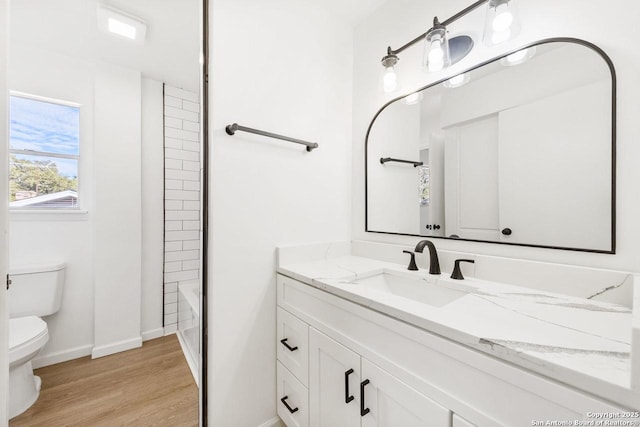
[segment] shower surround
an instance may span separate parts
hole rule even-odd
[[[200,112],[198,94],[165,84],[164,89],[164,145],[165,177],[164,276],[164,324],[165,334],[176,332],[178,328],[178,287],[185,283],[191,283],[199,280],[201,263],[201,171]]]

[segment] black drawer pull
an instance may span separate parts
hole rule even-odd
[[[368,379],[361,382],[360,387],[361,400],[360,405],[360,409],[361,415],[362,417],[369,413],[370,409],[369,408],[365,408],[365,386],[369,384],[370,382]]]
[[[347,404],[354,400],[354,396],[350,395],[349,388],[349,375],[353,373],[355,371],[352,369],[347,370],[344,375],[345,383],[345,403]]]
[[[289,411],[292,414],[298,411],[299,409],[298,407],[294,408],[293,408],[285,401],[288,399],[288,395],[280,399],[280,400]]]
[[[297,346],[293,347],[287,344],[288,338],[286,338],[279,341],[286,347],[286,348],[292,352],[298,349],[298,347]]]

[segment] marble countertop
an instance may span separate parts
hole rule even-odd
[[[472,278],[452,280],[446,272],[436,276],[422,270],[415,272],[407,271],[406,266],[357,256],[340,256],[316,261],[291,263],[278,266],[279,273],[335,295],[496,357],[634,409],[640,406],[640,392],[632,388],[631,344],[633,315],[631,308],[620,305]],[[354,282],[384,272],[390,274],[424,281],[424,287],[442,288],[459,293],[457,298],[441,306],[425,304],[411,299],[378,290],[368,289]]]

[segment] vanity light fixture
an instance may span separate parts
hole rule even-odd
[[[537,47],[533,46],[528,48],[517,51],[501,59],[500,63],[505,66],[512,66],[519,65],[526,62],[534,56],[536,52],[536,48]]]
[[[447,88],[456,88],[460,87],[464,85],[470,81],[470,74],[468,73],[463,73],[456,76],[455,76],[448,80],[443,83],[443,86]]]
[[[98,26],[102,32],[140,44],[144,43],[146,35],[146,24],[141,20],[126,13],[101,5],[100,5],[97,12]]]
[[[382,76],[382,80],[383,88],[385,93],[391,93],[398,89],[398,81],[396,72],[395,67],[399,59],[400,58],[396,55],[390,53],[382,59],[382,63],[384,70]]]
[[[439,71],[449,66],[451,63],[449,52],[449,44],[447,36],[447,28],[439,22],[437,17],[434,17],[433,26],[426,35],[426,41],[423,61],[423,65],[426,70],[430,72]]]
[[[383,77],[383,86],[386,93],[393,92],[398,86],[398,79],[395,68],[399,58],[399,54],[408,48],[422,41],[426,42],[423,60],[423,67],[426,71],[433,72],[442,70],[458,62],[468,55],[474,44],[472,37],[464,35],[451,38],[447,38],[447,26],[486,3],[489,3],[486,18],[484,38],[488,44],[493,45],[507,40],[517,35],[520,29],[520,25],[515,4],[517,0],[479,0],[444,21],[441,22],[434,16],[433,25],[429,30],[397,49],[387,48],[387,54],[383,57],[381,62],[386,71]]]

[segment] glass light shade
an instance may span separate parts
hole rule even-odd
[[[397,75],[395,71],[395,66],[388,66],[390,67],[385,67],[383,72],[382,79],[382,83],[383,89],[385,93],[391,93],[398,89],[398,80]]]
[[[442,26],[435,26],[433,30],[427,34],[426,39],[423,61],[423,66],[426,71],[431,72],[436,72],[448,67],[451,64],[450,59],[448,40],[446,34],[446,28]]]
[[[396,72],[395,67],[399,59],[398,57],[390,52],[385,56],[381,61],[383,68],[381,75],[381,85],[385,93],[390,93],[395,92],[398,88],[398,77]]]
[[[484,33],[484,43],[491,46],[504,42],[518,35],[520,31],[520,22],[517,7],[517,0],[489,0],[487,9]]]

